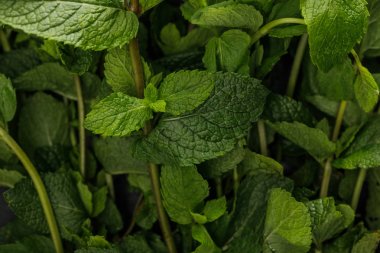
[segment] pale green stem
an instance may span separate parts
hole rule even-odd
[[[80,77],[76,74],[74,77],[75,86],[77,95],[77,101],[78,121],[79,143],[79,151],[80,155],[79,157],[80,171],[84,179],[86,176],[86,140],[84,124],[85,111],[81,85]]]
[[[9,52],[11,51],[11,47],[8,40],[7,36],[3,30],[1,28],[0,30],[0,38],[1,44],[3,48],[4,52]]]
[[[268,156],[268,150],[267,146],[266,133],[265,124],[263,120],[259,120],[257,123],[259,139],[260,147],[260,151],[262,155],[267,156]]]
[[[60,236],[59,231],[55,217],[47,192],[43,182],[37,170],[32,163],[26,154],[8,133],[4,129],[0,127],[0,137],[12,150],[16,155],[23,165],[30,176],[39,197],[42,208],[44,212],[45,216],[51,235],[54,245],[55,249],[57,253],[62,253],[64,252]]]
[[[304,25],[305,23],[303,19],[297,18],[282,18],[270,22],[267,24],[263,26],[255,33],[253,35],[251,38],[251,44],[253,44],[255,43],[261,38],[270,32],[270,30],[277,26],[278,26],[286,24],[300,24]]]
[[[105,173],[105,178],[108,189],[112,199],[115,199],[115,192],[113,178],[111,174]]]
[[[354,190],[351,203],[351,207],[356,211],[359,201],[363,185],[366,178],[367,170],[367,169],[360,168],[359,173]]]
[[[301,38],[298,45],[294,61],[292,67],[289,79],[287,89],[287,93],[286,91],[287,96],[292,97],[294,96],[294,94],[298,78],[300,69],[305,51],[307,46],[308,39],[308,35],[304,34]]]
[[[223,195],[222,181],[220,177],[219,177],[215,179],[216,189],[216,194],[218,198],[222,197]]]

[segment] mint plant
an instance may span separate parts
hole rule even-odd
[[[6,203],[0,210],[10,209],[14,216],[0,224],[0,252],[151,253],[211,253],[260,252],[376,253],[380,239],[380,188],[380,126],[379,107],[380,71],[379,62],[380,0],[251,0],[247,1],[199,0],[170,1],[154,0],[74,0],[66,1],[30,0],[0,0],[0,187],[5,190],[2,196]]]

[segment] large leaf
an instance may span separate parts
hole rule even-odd
[[[152,111],[146,103],[141,99],[129,96],[120,92],[116,92],[108,96],[92,107],[92,110],[87,114],[84,125],[87,129],[97,134],[101,134],[104,136],[125,136],[129,135],[134,131],[141,129],[144,125],[145,122],[153,117]]]
[[[158,99],[164,100],[166,103],[166,112],[174,115],[178,115],[193,110],[206,100],[210,95],[214,88],[215,80],[215,75],[209,72],[193,70],[195,71],[182,71],[173,73],[167,76],[162,82],[159,89]]]
[[[362,252],[369,253],[375,253],[377,250],[378,245],[380,241],[380,233],[376,231],[377,232],[369,233],[365,234],[353,247],[351,253],[364,253]]]
[[[335,144],[331,142],[327,136],[322,130],[315,128],[311,128],[301,123],[297,122],[292,123],[284,122],[272,123],[268,122],[269,126],[289,140],[299,146],[303,148],[318,161],[320,162],[331,155],[335,152]]]
[[[191,213],[209,194],[208,188],[208,184],[197,171],[195,166],[190,167],[162,166],[161,181],[163,201],[166,210],[170,218],[174,221],[180,224],[191,224],[193,220]]]
[[[29,235],[31,236],[24,237],[20,240],[14,243],[10,244],[4,244],[0,245],[0,253],[6,253],[10,252],[15,253],[49,253],[54,252],[54,248],[53,243],[51,239],[44,236],[38,235]]]
[[[310,215],[309,215],[307,207],[302,203],[296,201],[289,192],[281,189],[275,189],[271,191],[268,203],[265,222],[264,237],[264,253],[276,252],[281,253],[285,253],[289,252],[296,253],[305,253],[309,251],[312,239]]]
[[[252,6],[246,4],[242,4],[231,1],[227,1],[221,3],[205,7],[195,12],[190,21],[194,24],[204,26],[228,27],[229,28],[246,28],[255,31],[261,26],[263,22],[263,18],[259,11],[258,11]]]
[[[138,28],[138,21],[136,16],[131,12],[126,11],[116,6],[110,6],[102,5],[102,2],[93,0],[73,1],[24,0],[0,0],[0,22],[18,29],[22,30],[27,33],[62,42],[86,49],[101,50],[120,46],[128,42],[136,36]]]
[[[19,141],[21,145],[29,154],[33,154],[34,150],[39,147],[52,146],[59,144],[65,144],[67,140],[69,126],[68,113],[64,104],[58,101],[51,96],[43,93],[38,93],[26,101],[26,102],[21,109],[19,121]]]
[[[250,36],[246,33],[240,30],[228,30],[219,37],[215,37],[210,40],[209,41],[206,46],[206,51],[203,60],[205,66],[208,70],[213,71],[217,71],[219,70],[233,72],[237,72],[243,63],[249,55],[250,40]]]
[[[215,89],[207,100],[192,112],[175,117],[164,116],[156,127],[148,137],[137,144],[136,151],[138,155],[155,162],[160,163],[177,163],[181,165],[190,165],[220,156],[233,149],[238,139],[246,135],[251,123],[257,120],[259,115],[262,113],[263,107],[268,91],[262,86],[258,80],[249,77],[245,77],[232,73],[217,73],[216,76]]]
[[[61,235],[66,239],[70,239],[70,233],[79,233],[83,222],[87,218],[86,213],[75,184],[72,179],[71,176],[65,173],[47,173],[43,178],[60,230]],[[48,233],[49,232],[47,223],[36,191],[30,179],[25,179],[19,183],[13,188],[4,193],[5,198],[9,206],[20,219],[26,224],[37,231],[44,233]]]
[[[308,29],[309,37],[310,52],[312,60],[318,67],[324,71],[328,71],[334,65],[343,62],[349,52],[362,37],[364,35],[368,21],[367,19],[369,14],[367,9],[365,0],[327,0],[323,1],[317,0],[301,0],[302,15],[303,15]]]
[[[354,211],[348,206],[343,204],[336,206],[333,198],[324,198],[311,201],[307,203],[311,217],[313,237],[315,244],[320,248],[322,247],[322,243],[327,240],[332,238],[349,226],[353,222],[354,218]]]

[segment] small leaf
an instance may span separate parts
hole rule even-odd
[[[13,188],[15,184],[25,177],[20,173],[18,171],[12,170],[0,169],[0,187],[4,187]]]
[[[158,98],[166,102],[166,111],[173,115],[179,115],[185,112],[190,111],[194,109],[207,99],[210,95],[214,87],[215,82],[213,74],[203,71],[199,71],[196,70],[192,71],[182,71],[173,73],[164,78],[160,86]]]
[[[207,201],[203,211],[204,215],[207,217],[207,221],[210,222],[214,221],[221,217],[226,211],[226,205],[227,205],[225,197],[223,197],[213,200]]]
[[[291,25],[293,26],[289,26],[282,28],[283,27],[273,29],[269,31],[269,36],[277,38],[289,38],[302,35],[308,32],[305,25]]]
[[[351,253],[364,253],[362,252],[369,253],[375,253],[377,249],[380,239],[380,233],[378,232],[371,232],[373,233],[368,233],[363,236],[353,247]]]
[[[359,72],[356,78],[354,86],[355,92],[355,96],[360,106],[364,111],[369,112],[374,108],[378,101],[379,97],[379,88],[374,78],[370,72],[369,73],[368,69],[362,66],[358,66],[358,72]]]
[[[151,109],[140,99],[126,95],[120,92],[110,95],[92,107],[92,110],[87,114],[84,125],[89,130],[97,134],[101,134],[104,136],[125,136],[129,135],[134,131],[141,129],[144,126],[145,122],[153,117]]]
[[[261,26],[263,22],[263,18],[259,11],[258,11],[252,6],[246,4],[242,4],[232,1],[224,2],[205,7],[195,12],[190,21],[194,24],[204,26],[211,26],[233,28],[246,28],[255,31]]]
[[[93,193],[93,197],[92,199],[93,203],[93,207],[91,215],[92,217],[96,217],[101,213],[102,213],[106,206],[106,204],[108,189],[105,185],[104,187],[99,188],[98,190]]]
[[[215,244],[206,229],[203,225],[194,224],[193,226],[192,224],[192,237],[201,244],[197,247],[195,251],[191,252],[194,253],[220,253],[221,251]]]
[[[12,120],[15,114],[17,105],[16,97],[16,93],[12,85],[11,81],[4,76],[4,75],[0,74],[0,120],[1,118],[6,122],[8,122]]]
[[[332,163],[333,166],[337,168],[347,169],[351,169],[364,168],[362,169],[374,168],[380,166],[380,144],[374,144],[376,145],[367,146],[355,152],[354,152],[347,156],[345,156],[336,160]]]
[[[265,223],[264,236],[264,253],[274,252],[283,253],[289,252],[296,253],[305,253],[309,251],[312,239],[310,215],[309,215],[307,207],[302,203],[298,202],[292,197],[290,193],[284,190],[278,188],[271,191],[268,201]]]
[[[100,50],[122,46],[136,36],[138,28],[138,21],[136,16],[131,12],[123,10],[119,5],[107,5],[101,1],[87,1],[86,4],[76,0],[62,2],[42,0],[31,1],[25,0],[0,0],[0,22],[30,34],[36,35],[44,38],[58,41],[85,49]],[[31,10],[33,10],[33,15],[29,15]]]
[[[196,166],[188,167],[164,166],[163,165],[161,175],[161,191],[163,198],[163,203],[168,214],[171,219],[172,220],[180,224],[192,224],[192,217],[191,212],[209,195],[208,184],[197,171]]]

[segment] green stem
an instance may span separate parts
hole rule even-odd
[[[105,178],[106,182],[110,195],[113,200],[115,199],[115,192],[113,178],[111,174],[105,173]]]
[[[153,163],[149,163],[149,173],[151,181],[152,189],[155,200],[158,216],[159,223],[163,234],[164,239],[168,249],[168,253],[175,253],[177,252],[173,237],[171,231],[170,224],[164,208],[162,202],[160,190],[159,173],[159,169],[157,165]],[[139,46],[137,38],[135,38],[130,41],[129,46],[129,51],[131,56],[132,66],[134,72],[134,76],[137,94],[139,98],[144,98],[144,75],[142,63],[140,53]],[[130,9],[132,11],[138,16],[139,12],[139,0],[131,0]],[[147,135],[149,134],[152,128],[151,122],[149,120],[145,125],[144,130],[144,134]]]
[[[362,64],[359,56],[353,48],[351,51],[351,53],[354,58],[355,62],[357,66],[362,66]]]
[[[223,195],[222,181],[220,177],[219,177],[215,179],[216,189],[216,194],[218,198],[222,197]]]
[[[79,146],[80,158],[79,156],[80,171],[83,177],[84,179],[86,175],[86,140],[84,124],[85,111],[84,110],[84,104],[81,86],[80,76],[76,75],[75,74],[74,79],[77,96],[77,102],[78,120],[79,142]]]
[[[268,150],[267,146],[266,133],[265,124],[263,120],[259,120],[257,124],[259,137],[260,149],[261,154],[265,156],[268,156]]]
[[[51,204],[45,187],[43,182],[41,178],[36,169],[26,154],[8,133],[4,129],[0,127],[0,137],[12,150],[16,155],[23,165],[30,176],[39,197],[48,225],[54,245],[55,249],[57,253],[62,253],[64,252],[57,224]]]
[[[237,168],[236,167],[233,171],[233,185],[234,195],[233,210],[232,212],[233,214],[236,209],[236,205],[238,192],[239,184],[239,176]]]
[[[0,39],[3,49],[4,52],[9,52],[11,51],[11,47],[8,40],[7,36],[3,30],[1,28],[0,31]]]
[[[327,196],[328,194],[328,190],[332,172],[332,168],[331,163],[333,159],[333,156],[329,158],[326,161],[324,168],[324,172],[321,186],[320,197],[322,198]],[[335,124],[331,140],[335,143],[338,139],[339,135],[343,121],[345,112],[347,105],[347,101],[343,100],[340,103],[338,110]]]
[[[287,96],[292,97],[294,96],[294,94],[298,78],[300,69],[305,51],[307,46],[308,39],[308,35],[304,34],[301,38],[298,45],[294,61],[292,67],[289,79],[287,89],[287,93],[286,91]]]
[[[277,26],[283,25],[286,24],[300,24],[304,25],[305,23],[303,19],[297,18],[282,18],[280,19],[274,20],[263,26],[255,33],[251,36],[251,44],[253,44],[255,43],[261,38],[270,32],[270,30]]]
[[[367,169],[360,168],[359,174],[357,179],[353,194],[351,203],[351,207],[356,211],[359,201],[363,185],[366,178],[367,170]]]

